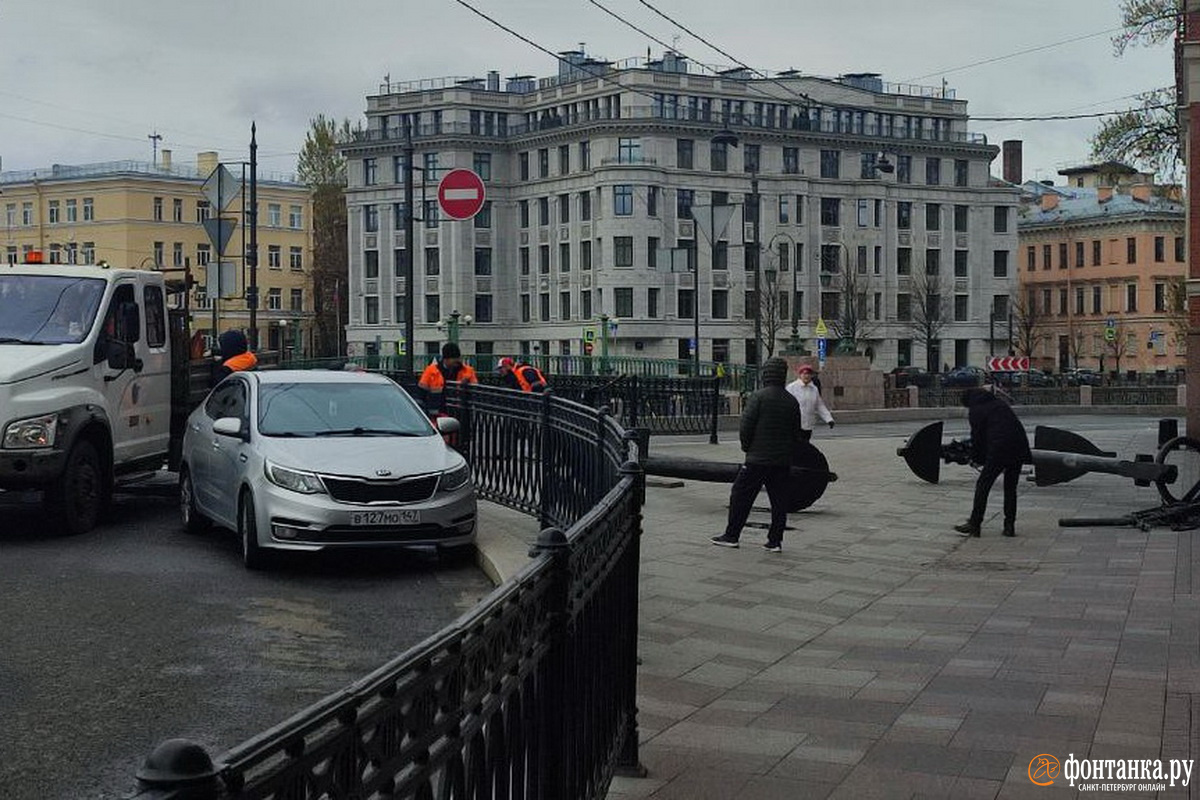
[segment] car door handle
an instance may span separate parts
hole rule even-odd
[[[213,450],[214,449],[220,449],[220,442],[218,439],[214,439],[212,443]]]
[[[244,454],[239,454],[239,462],[243,463],[247,463],[248,459],[247,455],[243,453]]]

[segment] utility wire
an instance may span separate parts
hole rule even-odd
[[[1081,114],[1071,114],[1036,116],[972,116],[971,121],[1006,122],[1051,121],[1096,118],[1124,114],[1139,110],[1158,110],[1172,108],[1171,104],[1158,104],[1160,105],[1147,106],[1137,109],[1123,110]]]
[[[951,68],[936,71],[901,81],[905,83],[910,83],[922,80],[997,62],[1049,49],[1071,43],[1106,35],[1123,29],[1122,26],[1073,37],[1055,42],[1028,48],[1007,54],[990,58]]]
[[[776,78],[771,78],[760,71],[746,64],[680,23],[645,0],[638,0],[641,4],[673,25],[679,28],[714,51],[719,53],[741,67],[748,70],[761,78],[776,84],[785,90],[809,104],[815,104],[812,98],[794,89]]]

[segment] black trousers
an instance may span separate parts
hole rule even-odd
[[[768,532],[768,544],[780,544],[787,521],[788,493],[791,465],[779,466],[743,464],[736,476],[731,489],[729,512],[725,536],[732,539],[738,539],[760,490],[765,485],[769,496],[771,509],[771,522]]]
[[[800,440],[806,442],[811,441],[813,430],[808,430],[802,429],[800,432]]]
[[[990,490],[997,477],[1003,472],[1004,477],[1003,486],[1004,498],[1003,502],[1004,524],[1010,526],[1015,524],[1017,501],[1017,489],[1021,471],[1021,463],[1007,465],[987,463],[983,467],[977,480],[973,507],[969,521],[975,525],[981,524],[985,513]]]

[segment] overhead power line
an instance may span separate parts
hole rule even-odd
[[[904,83],[910,83],[933,77],[937,77],[947,74],[997,62],[1053,48],[1067,44],[1110,34],[1123,29],[1118,27],[1076,36],[1051,43],[1035,46],[1010,53],[946,69],[939,70],[905,80]]]
[[[1084,119],[1118,115],[1141,110],[1160,110],[1174,107],[1168,104],[1158,104],[1160,105],[1145,106],[1139,109],[1132,109],[1081,114],[1068,114],[1037,116],[972,116],[971,121],[1005,122],[1046,121]]]

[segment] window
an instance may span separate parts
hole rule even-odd
[[[692,219],[692,207],[694,203],[694,190],[686,189],[679,189],[676,191],[677,205],[677,217],[681,219]]]
[[[897,182],[901,184],[910,184],[912,181],[912,157],[909,155],[898,155],[897,158],[896,170]]]
[[[898,201],[896,205],[897,217],[897,228],[901,230],[907,230],[911,229],[912,225],[911,217],[912,213],[912,203],[908,201]]]
[[[1009,297],[1006,295],[994,295],[993,298],[991,314],[997,320],[1003,319],[1008,316],[1009,306]]]
[[[968,277],[968,250],[954,250],[954,277],[959,278],[964,278]]]
[[[1162,313],[1166,311],[1166,284],[1157,281],[1154,285],[1154,311],[1157,313]]]
[[[616,317],[627,318],[633,317],[633,288],[614,288],[614,314]]]
[[[427,294],[425,297],[425,323],[434,324],[440,322],[440,296],[436,294]]]
[[[956,159],[954,163],[954,185],[958,187],[964,187],[968,185],[969,163],[966,159]]]
[[[1137,260],[1137,241],[1136,237],[1128,237],[1126,241],[1127,259],[1127,264],[1134,264]]]
[[[1084,250],[1084,243],[1081,241],[1077,241],[1074,246],[1075,254],[1075,267],[1079,268],[1084,266],[1085,259]]]
[[[937,158],[926,158],[925,164],[926,166],[926,171],[925,184],[933,186],[940,185],[941,181],[941,160]]]
[[[1080,286],[1075,287],[1074,312],[1077,315],[1083,315],[1085,312],[1085,296],[1084,287]]]
[[[941,208],[941,204],[931,203],[927,203],[925,207],[926,213],[925,226],[927,231],[940,231]]]
[[[474,251],[474,274],[478,276],[490,276],[492,273],[492,252],[491,248],[481,248],[477,247]]]
[[[364,231],[368,233],[374,232],[378,232],[379,228],[379,219],[378,206],[373,204],[363,205]]]
[[[303,267],[302,247],[298,246],[289,246],[289,268],[294,271],[301,271]]]
[[[439,209],[437,200],[424,200],[423,215],[424,227],[428,229],[438,228],[439,222]]]
[[[1126,285],[1126,312],[1137,312],[1137,283],[1130,283]]]
[[[77,222],[78,208],[76,199],[69,199],[65,201],[66,221],[68,223],[73,223]]]
[[[366,322],[369,324],[378,324],[379,320],[378,307],[378,302],[379,298],[376,296],[369,296],[365,298],[366,302]],[[269,288],[267,298],[267,309],[274,311],[282,310],[282,288]]]
[[[1161,263],[1165,262],[1165,237],[1161,236],[1154,236],[1154,261],[1157,263]]]
[[[559,244],[559,250],[558,263],[560,272],[569,272],[571,268],[571,247],[569,242],[564,242]]]
[[[162,197],[153,197],[153,220],[160,222],[164,220],[163,212],[164,206]],[[32,224],[28,220],[25,225]]]
[[[633,237],[629,236],[619,236],[613,238],[614,256],[614,266],[619,267],[633,267]]]
[[[729,294],[727,290],[719,289],[721,290],[713,290],[711,294],[711,315],[713,319],[729,319]]]
[[[834,150],[820,150],[820,178],[837,179],[840,177],[840,151]]]
[[[839,198],[823,198],[821,200],[821,226],[840,226],[840,204],[841,202]]]
[[[374,279],[379,277],[379,255],[377,250],[368,250],[364,252],[364,278],[369,279]]]
[[[492,201],[489,200],[484,202],[479,211],[473,218],[473,227],[476,229],[490,229],[492,226]]]
[[[954,321],[959,322],[963,322],[968,321],[968,308],[969,296],[964,294],[956,294],[954,298]]]
[[[821,292],[821,316],[827,319],[836,319],[840,316],[841,302],[840,304],[841,294],[838,292]]]
[[[560,294],[560,319],[564,321],[570,320],[571,316],[571,293],[568,291],[562,291]]]
[[[364,185],[369,186],[377,185],[378,180],[378,167],[377,158],[365,158],[363,161]]]
[[[650,185],[647,189],[646,201],[647,209],[647,215],[650,217],[658,217],[658,200],[660,192],[659,187]]]
[[[1102,313],[1102,287],[1097,285],[1092,287],[1092,314],[1098,314]]]
[[[783,147],[783,170],[784,174],[799,174],[799,149],[795,147]]]
[[[83,200],[83,221],[92,221],[95,219],[94,212],[94,199],[86,196]]]
[[[588,221],[592,218],[591,209],[591,193],[586,191],[579,194],[580,218],[583,221]]]
[[[579,151],[579,169],[585,171],[590,169],[590,141],[583,141],[579,143],[578,153]]]
[[[426,181],[435,181],[440,178],[439,155],[437,152],[427,152],[423,154],[423,164]]]
[[[997,278],[1004,278],[1008,276],[1009,268],[1008,264],[1009,258],[1009,250],[995,250],[993,253],[993,276]]]
[[[683,319],[692,319],[695,315],[694,290],[690,289],[679,289],[677,292],[677,317]]]
[[[548,245],[539,245],[539,274],[548,275],[550,272],[550,249]]]
[[[627,164],[642,163],[641,150],[641,139],[636,137],[630,138],[622,137],[618,139],[618,159],[619,163]]]
[[[184,247],[182,242],[175,242],[173,245],[173,267],[182,267],[184,264]]]
[[[859,199],[857,202],[857,225],[860,227],[867,227],[869,224],[869,219],[870,201],[865,199]]]
[[[294,312],[301,312],[304,310],[303,303],[303,288],[292,288],[290,291],[290,310]]]
[[[743,171],[747,173],[756,173],[760,171],[761,157],[761,146],[756,144],[744,144],[743,160],[744,164]]]
[[[146,322],[146,341],[148,346],[152,348],[159,348],[164,346],[166,342],[166,315],[164,303],[163,290],[161,286],[145,286],[144,291],[144,302]]]
[[[197,244],[196,257],[196,262],[198,266],[207,266],[211,261],[211,245],[207,244]]]
[[[530,216],[529,215],[529,204],[528,200],[518,200],[519,220],[519,224],[520,228],[525,229],[529,227]]]
[[[777,258],[780,272],[786,272],[789,268],[789,263],[790,251],[788,241],[780,241],[777,247]]]
[[[694,141],[690,139],[678,139],[676,143],[677,147],[677,167],[681,169],[693,169],[694,157]]]
[[[969,207],[964,205],[954,205],[954,232],[968,232]]]
[[[647,318],[656,319],[659,317],[659,307],[660,289],[656,287],[649,287],[647,295]]]
[[[531,322],[531,298],[529,294],[522,294],[520,297],[520,318],[522,322]]]
[[[493,295],[489,294],[476,294],[474,298],[475,317],[475,321],[481,323],[488,323],[493,322]]]
[[[1069,267],[1068,258],[1068,248],[1067,243],[1063,242],[1058,244],[1058,249],[1059,269],[1066,269]]]
[[[842,245],[826,245],[822,244],[820,253],[821,257],[821,263],[820,268],[822,273],[836,273],[840,272],[840,257]]]
[[[940,274],[940,255],[941,251],[938,249],[926,249],[925,258],[926,274],[930,276],[936,276]]]
[[[538,199],[538,211],[539,225],[544,227],[550,224],[549,202],[549,198],[544,197]]]
[[[1036,246],[1027,246],[1027,271],[1032,272],[1036,270]]]
[[[16,221],[17,217],[16,212],[16,203],[8,203],[6,206],[6,226],[10,228],[16,226]]]
[[[911,295],[907,293],[899,293],[897,296],[897,320],[904,322],[912,320],[911,303]]]
[[[712,142],[710,145],[710,167],[712,171],[727,171],[727,161],[728,147],[725,143]]]
[[[164,242],[160,241],[155,241],[153,244],[153,256],[156,267],[164,264]]]
[[[57,200],[50,200],[48,203],[48,222],[51,224],[56,224],[60,222],[60,202]]]
[[[866,246],[860,246],[857,247],[856,252],[857,259],[856,261],[858,274],[863,275],[867,274],[868,270],[868,250]]]
[[[877,175],[877,170],[878,154],[875,152],[866,152],[861,153],[860,176],[863,179],[874,179]]]
[[[483,181],[490,181],[492,178],[492,154],[489,152],[477,152],[473,154],[473,171],[476,172]]]
[[[993,229],[995,233],[1007,233],[1009,226],[1009,208],[1005,206],[998,206],[994,208],[994,225]]]
[[[647,237],[647,268],[653,270],[657,269],[658,252],[660,247],[660,241],[658,237]]]
[[[538,174],[540,178],[547,178],[549,175],[549,152],[548,148],[542,148],[537,151],[538,155]]]
[[[1059,305],[1059,310],[1058,312],[1060,316],[1066,316],[1068,312],[1068,294],[1066,288],[1060,288],[1058,293]]]
[[[592,252],[591,241],[582,241],[580,244],[580,269],[586,271],[592,269]]]
[[[518,159],[519,163],[519,175],[521,181],[529,181],[529,152],[521,152]]]
[[[551,295],[547,292],[539,293],[539,317],[541,321],[545,322],[550,320],[551,316]]]
[[[628,216],[633,214],[633,186],[627,185],[616,185],[613,191],[614,215],[619,216]]]
[[[404,183],[405,167],[406,162],[403,155],[393,156],[393,183],[400,184]]]
[[[1098,266],[1101,264],[1102,256],[1102,243],[1098,240],[1093,240],[1092,245],[1092,266]]]
[[[1042,246],[1042,267],[1043,271],[1051,269],[1052,263],[1052,246],[1048,244]]]
[[[562,145],[558,147],[559,163],[559,175],[567,175],[570,171],[570,150],[569,145]]]
[[[428,276],[436,276],[440,274],[440,249],[437,247],[428,247],[424,249],[424,260],[425,274]],[[522,249],[526,255],[526,262],[527,260],[528,248]]]
[[[712,245],[712,269],[724,271],[728,269],[728,265],[729,245],[727,241],[718,241]]]
[[[1051,289],[1045,287],[1042,291],[1042,305],[1043,313],[1050,316],[1053,312],[1052,307],[1052,294]]]
[[[910,247],[899,247],[897,250],[897,275],[902,276],[911,275],[912,251]]]
[[[395,323],[401,324],[405,321],[407,309],[406,308],[406,297],[402,295],[398,295],[394,297],[394,306],[393,310]]]
[[[592,295],[590,291],[580,291],[580,314],[582,319],[590,319],[592,316]]]
[[[179,198],[175,198],[173,201],[173,222],[183,222],[183,200]]]
[[[1184,237],[1175,237],[1174,242],[1174,260],[1177,262],[1183,262],[1185,259],[1185,241]]]

